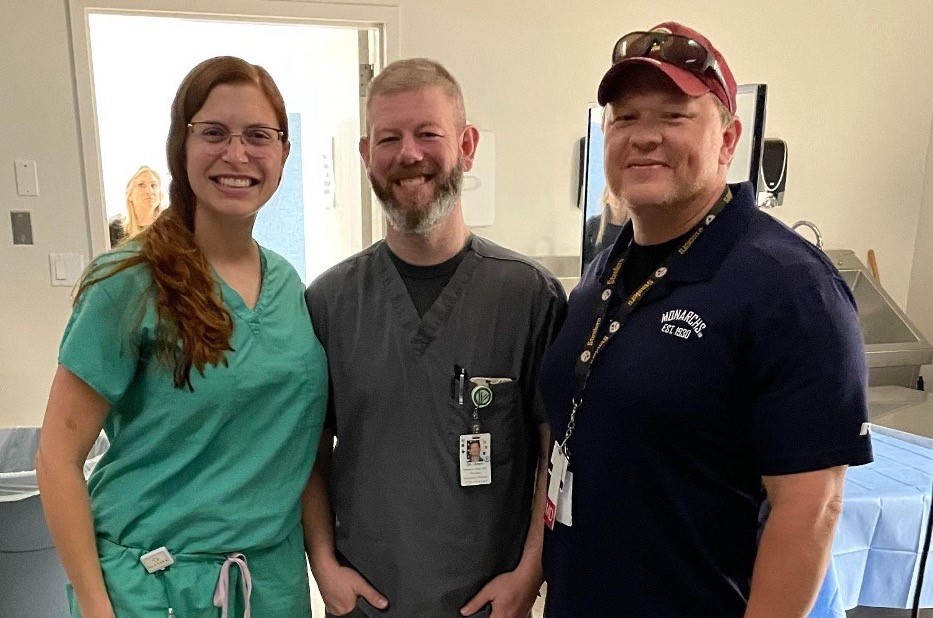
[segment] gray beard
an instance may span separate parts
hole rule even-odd
[[[454,168],[445,176],[435,190],[435,194],[433,200],[423,208],[417,208],[404,212],[395,198],[390,187],[385,187],[377,184],[370,173],[370,181],[374,191],[392,228],[400,232],[426,236],[451,213],[460,198],[463,178],[463,165],[458,161]]]

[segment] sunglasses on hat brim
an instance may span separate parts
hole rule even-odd
[[[617,41],[612,51],[612,63],[616,64],[626,59],[646,57],[656,59],[700,75],[711,72],[722,87],[725,94],[729,92],[725,79],[713,54],[697,41],[687,36],[657,31],[648,32],[637,31],[626,34]]]

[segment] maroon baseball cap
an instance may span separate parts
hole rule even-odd
[[[737,85],[732,73],[721,53],[701,34],[692,29],[675,22],[666,22],[653,27],[651,31],[658,31],[688,37],[697,43],[713,56],[723,79],[722,83],[712,70],[698,73],[659,58],[651,57],[636,57],[626,58],[612,65],[602,78],[598,90],[598,103],[604,105],[615,98],[625,81],[625,77],[633,66],[652,66],[663,72],[681,91],[690,96],[701,96],[709,92],[716,96],[733,115],[736,111],[736,101]]]

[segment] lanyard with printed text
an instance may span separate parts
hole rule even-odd
[[[618,332],[650,290],[666,275],[677,258],[686,254],[705,230],[732,199],[731,189],[727,186],[717,202],[702,219],[687,235],[686,240],[666,257],[644,283],[637,287],[619,307],[610,315],[609,308],[613,293],[620,287],[622,269],[631,249],[631,241],[613,266],[595,306],[596,321],[587,338],[583,349],[577,360],[574,372],[574,391],[572,399],[572,409],[565,434],[559,446],[569,461],[569,450],[567,446],[574,429],[577,412],[583,400],[583,394],[595,360],[604,347]]]

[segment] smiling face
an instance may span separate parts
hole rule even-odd
[[[392,227],[397,231],[427,234],[450,213],[459,202],[463,173],[471,169],[476,141],[476,128],[462,124],[455,103],[438,85],[393,94],[377,95],[370,102],[368,108],[369,135],[360,141],[360,152],[368,171],[373,190],[382,204]]]
[[[185,144],[187,177],[195,197],[195,230],[204,219],[222,220],[227,219],[252,221],[261,207],[270,199],[278,186],[289,147],[287,143],[276,141],[269,147],[260,150],[249,148],[240,137],[233,137],[218,150],[217,145],[206,143],[189,130]],[[252,83],[219,84],[211,90],[203,105],[192,117],[191,123],[212,123],[223,126],[231,134],[240,135],[258,126],[279,128],[274,108],[260,88]]]
[[[741,127],[737,121],[725,126],[713,96],[708,94],[698,97],[687,96],[659,71],[648,67],[632,72],[621,92],[608,106],[606,123],[605,162],[607,181],[613,192],[624,200],[635,215],[648,215],[653,210],[671,210],[699,211],[710,204],[724,188],[727,168],[732,157]]]

